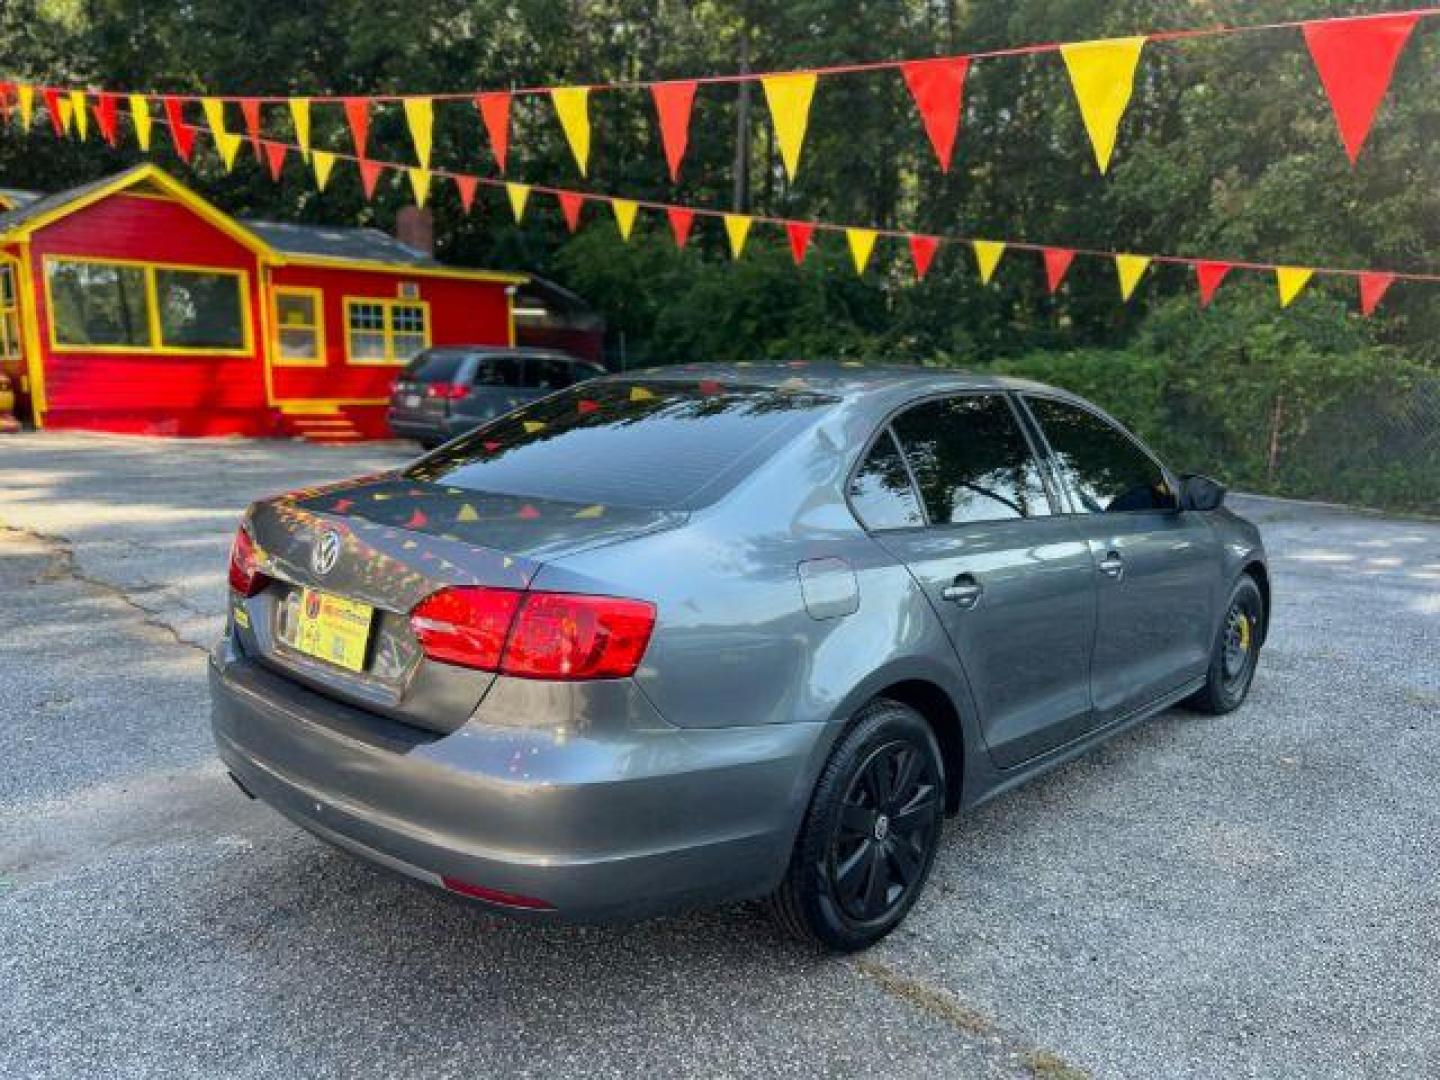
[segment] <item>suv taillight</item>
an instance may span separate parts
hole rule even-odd
[[[238,528],[232,544],[230,557],[228,578],[231,589],[247,598],[253,596],[264,588],[268,580],[259,570],[259,561],[255,545],[244,525]]]
[[[629,677],[636,670],[648,645],[655,621],[655,606],[645,601],[603,596],[459,587],[441,590],[420,603],[411,614],[411,626],[427,656],[434,660],[525,678],[572,681]]]
[[[429,397],[442,400],[459,400],[466,396],[468,389],[465,385],[457,383],[442,383],[431,383],[427,388],[426,393]]]

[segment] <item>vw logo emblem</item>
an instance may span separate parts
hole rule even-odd
[[[325,576],[333,570],[339,558],[342,543],[340,534],[332,529],[325,529],[318,534],[311,552],[311,568],[318,576]]]

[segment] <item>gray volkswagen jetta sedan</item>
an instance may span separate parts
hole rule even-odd
[[[1177,702],[1225,713],[1245,699],[1265,637],[1271,589],[1258,530],[1221,507],[1223,488],[1204,477],[1177,477],[1106,414],[1072,395],[1037,384],[947,370],[691,366],[596,380],[527,405],[399,470],[262,500],[248,509],[233,544],[228,631],[212,657],[213,723],[220,755],[240,786],[325,840],[391,869],[505,911],[538,919],[615,920],[688,905],[764,897],[784,928],[836,950],[862,949],[893,929],[916,901],[935,858],[944,816],[992,797]]]

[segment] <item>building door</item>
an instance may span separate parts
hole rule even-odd
[[[13,399],[13,415],[23,423],[34,424],[34,418],[20,314],[20,293],[21,278],[18,263],[13,259],[0,254],[0,371],[7,379]],[[6,414],[4,390],[0,390],[0,423]]]

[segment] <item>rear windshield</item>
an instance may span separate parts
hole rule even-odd
[[[448,351],[424,351],[415,356],[407,367],[405,375],[410,379],[427,383],[460,381],[458,377],[464,365],[474,354],[446,350]]]
[[[508,414],[421,460],[407,472],[410,477],[477,491],[576,502],[658,509],[691,509],[715,500],[835,403],[836,399],[806,391],[729,385],[712,382],[604,381],[580,385]]]

